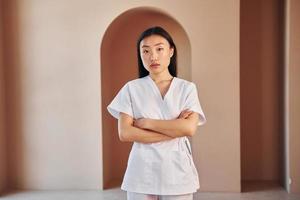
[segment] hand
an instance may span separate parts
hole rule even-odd
[[[147,128],[147,125],[149,121],[149,119],[145,118],[141,118],[137,119],[134,119],[133,124],[135,127],[145,129]]]
[[[182,111],[178,117],[178,119],[182,119],[181,118],[185,119],[189,117],[189,115],[190,115],[194,112],[187,109],[186,109]]]

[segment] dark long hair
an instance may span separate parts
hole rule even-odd
[[[167,40],[170,46],[170,48],[173,48],[174,50],[173,55],[171,58],[170,63],[168,67],[169,72],[172,76],[177,77],[177,50],[172,38],[171,37],[169,33],[161,27],[157,26],[149,28],[142,33],[139,38],[137,42],[137,55],[138,59],[139,77],[141,78],[146,76],[149,75],[149,72],[145,69],[143,64],[142,61],[140,53],[140,44],[143,39],[152,35],[157,35],[161,36]]]

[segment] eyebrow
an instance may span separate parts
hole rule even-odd
[[[157,46],[163,44],[165,44],[161,42],[156,44],[153,46]],[[145,45],[143,45],[142,48],[146,47],[150,47],[151,46]]]

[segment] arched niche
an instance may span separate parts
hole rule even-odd
[[[107,106],[123,85],[128,81],[138,77],[136,41],[142,31],[149,27],[159,25],[166,29],[172,36],[177,47],[178,53],[178,76],[189,80],[191,76],[191,46],[187,35],[182,26],[171,16],[159,9],[151,7],[137,7],[124,12],[114,19],[108,27],[103,37],[100,51],[102,108],[102,134],[103,144],[102,148],[103,152],[103,189],[120,186],[126,167],[129,153],[132,143],[123,143],[119,141],[117,129],[117,122],[107,111]]]

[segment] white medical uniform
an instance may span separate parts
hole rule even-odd
[[[121,187],[121,189],[126,191],[146,194],[167,195],[178,195],[192,193],[196,192],[200,186],[197,171],[194,164],[191,152],[191,146],[186,136],[175,138],[171,140],[148,144],[134,142],[129,157],[126,170]],[[165,120],[176,119],[184,109],[188,109],[198,113],[199,117],[198,127],[207,122],[199,101],[196,85],[194,83],[175,77],[172,80],[169,88],[163,99],[157,86],[149,75],[145,77],[132,80],[126,83],[108,106],[107,109],[112,116],[119,119],[119,113],[122,112],[131,116],[135,119],[142,118],[147,118]]]

